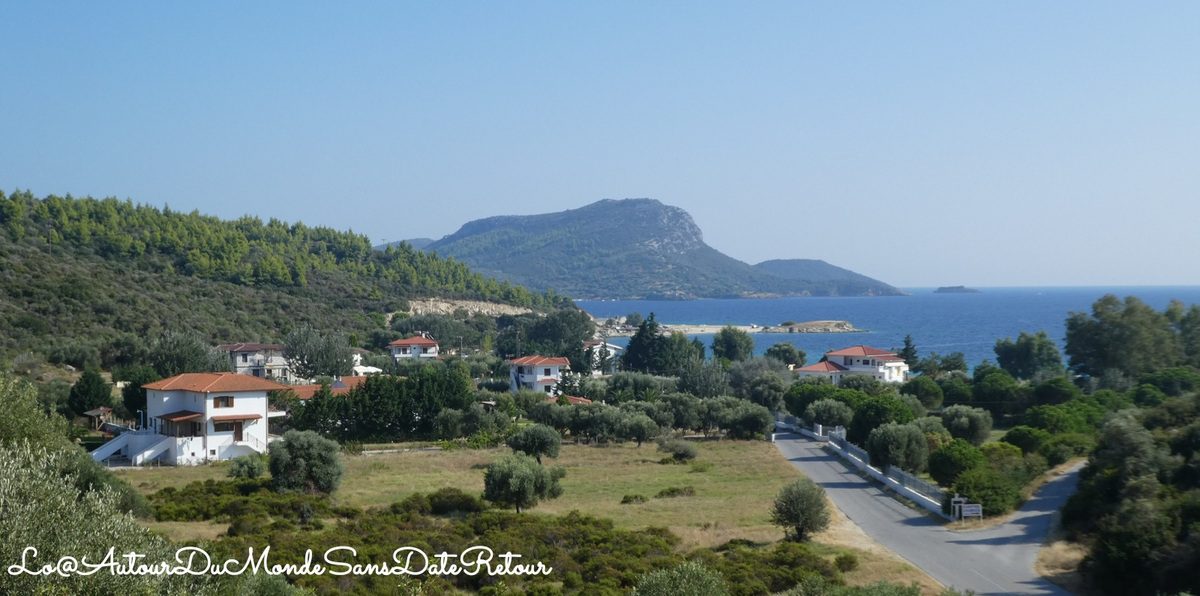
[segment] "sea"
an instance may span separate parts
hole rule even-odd
[[[1066,319],[1071,312],[1091,312],[1091,305],[1103,295],[1135,296],[1160,311],[1175,299],[1189,305],[1200,304],[1200,286],[1147,287],[982,287],[979,293],[939,294],[932,288],[902,288],[909,295],[884,297],[806,297],[767,299],[633,300],[579,300],[576,305],[599,318],[620,317],[636,312],[646,315],[654,313],[659,322],[667,324],[723,324],[771,326],[787,321],[847,320],[863,332],[827,334],[805,333],[753,333],[756,355],[778,342],[790,343],[805,351],[811,364],[825,352],[847,346],[862,344],[885,349],[901,348],[905,335],[911,335],[920,354],[962,352],[971,367],[985,360],[995,361],[994,346],[998,339],[1015,337],[1021,332],[1044,331],[1063,348]],[[711,333],[692,336],[711,346]],[[611,338],[613,344],[625,346],[629,338]]]

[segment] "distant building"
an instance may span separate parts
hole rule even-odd
[[[249,343],[218,344],[217,349],[229,354],[234,372],[289,383],[296,380],[291,373],[287,362],[284,356],[284,346],[279,344]]]
[[[170,465],[192,465],[213,461],[227,460],[238,456],[266,452],[268,443],[267,422],[269,417],[285,415],[268,409],[268,392],[289,387],[262,378],[232,373],[185,373],[142,386],[147,391],[146,428],[123,433],[96,449],[91,454],[96,461],[115,459],[127,460],[129,464],[136,465],[158,462]]]
[[[569,360],[564,357],[548,357],[535,355],[512,359],[508,363],[510,367],[510,389],[514,392],[525,389],[543,392],[549,395],[557,396],[559,392],[558,385],[562,378],[562,373],[570,369]]]
[[[839,385],[845,377],[854,375],[869,376],[886,383],[901,383],[908,379],[909,368],[902,358],[892,352],[863,345],[859,345],[838,350],[827,352],[823,360],[815,364],[793,369],[799,377],[821,377],[830,379],[834,385]]]
[[[623,347],[600,340],[593,339],[584,341],[583,348],[585,352],[592,350],[592,360],[591,364],[593,376],[605,374],[612,374],[616,370]],[[607,365],[603,365],[602,358],[605,354],[607,351]]]
[[[573,396],[561,396],[557,397],[553,396],[547,396],[546,401],[550,403],[557,403],[561,400],[565,400],[567,405],[589,405],[593,403],[592,400],[583,397]]]
[[[348,394],[352,390],[366,381],[367,376],[346,376],[335,379],[330,385],[330,393],[335,396]],[[299,400],[307,400],[313,397],[318,393],[322,386],[321,384],[294,385],[291,388]]]
[[[388,346],[394,360],[398,361],[405,359],[437,358],[439,354],[439,345],[437,341],[425,334],[393,341]]]

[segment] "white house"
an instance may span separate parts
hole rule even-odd
[[[859,345],[838,350],[827,352],[823,361],[793,370],[801,377],[821,377],[828,378],[837,386],[846,376],[859,375],[870,376],[882,382],[901,383],[908,379],[909,368],[902,358],[892,352],[863,345]]]
[[[218,344],[218,350],[228,353],[236,373],[277,380],[287,383],[295,381],[290,372],[289,366],[284,356],[284,346],[279,344],[246,343]]]
[[[122,434],[93,451],[91,455],[98,462],[121,456],[134,466],[156,461],[172,465],[194,465],[212,461],[225,460],[244,455],[266,452],[268,441],[267,426],[268,418],[286,414],[268,410],[268,392],[289,387],[265,379],[232,373],[185,373],[142,386],[147,390],[147,404],[144,428]]]
[[[531,355],[508,361],[510,368],[510,389],[514,392],[524,389],[539,391],[551,395],[558,395],[557,385],[561,380],[563,371],[569,371],[569,360],[564,357],[550,357]]]
[[[623,348],[617,345],[609,343],[601,339],[584,340],[583,347],[585,351],[591,350],[592,356],[592,375],[595,376],[614,373]],[[602,359],[607,356],[607,366],[602,366]]]
[[[410,358],[414,359],[437,358],[439,354],[439,343],[424,333],[416,336],[392,341],[388,346],[393,358],[397,361]]]

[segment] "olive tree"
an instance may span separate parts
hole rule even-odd
[[[830,521],[830,515],[823,490],[809,478],[802,478],[783,487],[776,497],[771,513],[771,519],[774,524],[782,527],[792,540],[803,541],[826,528]]]
[[[278,491],[298,491],[329,494],[337,489],[344,470],[340,455],[340,447],[336,442],[322,437],[315,432],[291,430],[285,433],[281,439],[271,444],[269,448],[269,465],[274,489]]]
[[[956,405],[945,408],[942,412],[941,416],[943,424],[953,437],[965,439],[975,445],[981,445],[989,438],[992,427],[992,416],[988,411],[963,405]]]
[[[868,437],[866,445],[872,464],[884,469],[890,466],[896,466],[909,472],[920,472],[926,468],[928,457],[928,445],[924,432],[914,424],[886,423],[873,430]]]
[[[517,513],[534,506],[542,500],[554,499],[561,495],[562,489],[559,482],[565,475],[565,471],[562,467],[549,468],[543,467],[533,457],[520,453],[501,458],[487,467],[484,477],[484,498],[495,503],[515,507]]]
[[[543,456],[556,458],[560,452],[561,437],[555,429],[542,424],[535,424],[525,428],[510,437],[506,444],[515,451],[534,457],[540,465]]]
[[[810,404],[804,413],[804,418],[809,421],[827,427],[847,426],[853,418],[854,412],[847,404],[831,399],[822,399]]]

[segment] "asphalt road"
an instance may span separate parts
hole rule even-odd
[[[1069,594],[1065,590],[1039,577],[1033,569],[1036,557],[1051,528],[1054,516],[1074,491],[1078,478],[1078,470],[1049,481],[1005,524],[977,531],[950,531],[939,522],[906,506],[888,495],[875,483],[861,477],[839,459],[823,450],[821,444],[797,434],[778,434],[775,445],[801,472],[824,488],[834,503],[872,538],[921,569],[946,586],[972,590],[979,594]]]

